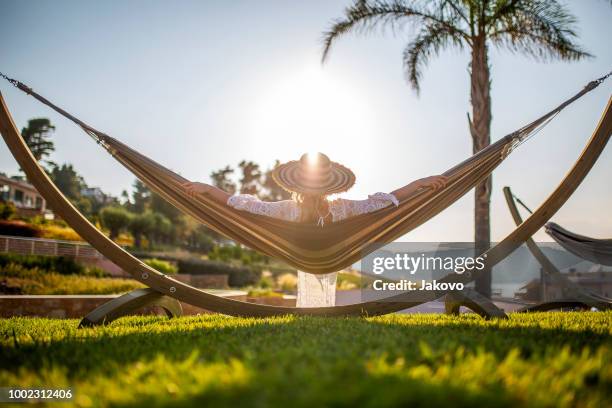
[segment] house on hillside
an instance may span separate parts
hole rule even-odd
[[[102,205],[109,204],[113,202],[113,198],[105,193],[98,187],[84,187],[80,192],[83,197],[89,198]]]
[[[8,177],[4,175],[0,175],[0,197],[3,201],[13,203],[20,215],[27,216],[50,214],[50,212],[47,208],[46,200],[42,197],[33,185],[23,179]]]

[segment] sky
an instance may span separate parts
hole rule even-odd
[[[349,36],[339,39],[326,63],[321,65],[322,33],[350,2],[346,1],[103,1],[0,1],[0,39],[0,71],[23,82],[89,124],[117,138],[191,180],[208,182],[211,171],[248,159],[270,168],[276,159],[285,161],[299,158],[303,152],[320,151],[354,170],[358,183],[345,197],[359,199],[378,191],[389,192],[416,179],[442,172],[472,155],[466,117],[469,110],[468,52],[450,50],[431,60],[423,75],[420,96],[404,80],[400,54],[413,33],[405,31]],[[541,115],[581,89],[587,82],[612,70],[612,24],[612,7],[603,0],[566,1],[578,20],[580,43],[596,57],[584,61],[543,63],[503,50],[491,49],[492,83],[493,141]],[[508,184],[523,201],[536,208],[558,184],[589,139],[611,94],[611,80],[566,109],[540,133],[513,153],[495,172],[492,199],[492,238],[499,241],[514,228],[501,188]],[[48,117],[56,125],[54,162],[71,162],[88,183],[116,195],[131,188],[134,178],[73,124],[3,81],[0,88],[19,127],[33,117]],[[612,238],[612,147],[608,146],[582,185],[553,219],[567,228],[584,235]],[[402,238],[407,241],[471,241],[473,237],[473,193],[469,194],[432,220]],[[5,145],[0,143],[0,171],[15,175],[19,168]],[[542,230],[534,238],[551,241]]]

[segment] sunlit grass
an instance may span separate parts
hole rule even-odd
[[[512,315],[510,320],[485,321],[474,315],[455,317],[440,315],[396,315],[364,319],[285,318],[249,319],[209,315],[170,320],[160,317],[133,317],[121,319],[106,327],[77,330],[77,320],[63,320],[16,318],[0,320],[0,384],[18,386],[73,387],[77,406],[365,406],[508,406],[573,406],[596,407],[610,405],[609,389],[612,385],[612,367],[610,359],[612,313],[551,313]]]

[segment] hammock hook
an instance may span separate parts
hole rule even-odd
[[[19,81],[9,77],[3,73],[1,71],[0,73],[0,77],[1,77],[6,80],[10,83],[17,88],[21,90],[29,95],[32,93],[32,88],[29,87]]]

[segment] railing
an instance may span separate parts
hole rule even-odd
[[[14,253],[24,255],[64,256],[87,260],[94,260],[103,258],[102,254],[85,242],[68,241],[47,239],[18,237],[14,236],[6,236],[0,235],[0,253]]]

